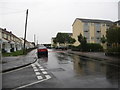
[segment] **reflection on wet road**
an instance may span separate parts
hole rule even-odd
[[[63,86],[61,87],[73,88],[106,88],[118,88],[119,80],[120,76],[120,70],[119,72],[118,67],[103,63],[104,62],[99,61],[86,59],[77,55],[69,54],[66,52],[65,51],[61,52],[49,51],[49,53],[48,58],[44,57],[39,60],[39,63],[49,70],[58,81],[59,79],[59,83]],[[56,87],[58,87],[57,84]],[[62,86],[58,86],[60,87]],[[52,83],[52,80],[51,81]]]

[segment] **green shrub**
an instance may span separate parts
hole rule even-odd
[[[87,50],[86,48],[87,51],[96,52],[103,51],[103,47],[99,44],[95,43],[87,43]]]
[[[120,46],[118,47],[114,47],[108,48],[106,52],[105,53],[106,56],[111,56],[120,57]]]
[[[112,47],[107,49],[107,52],[120,52],[120,46],[118,47]]]
[[[71,46],[71,50],[74,51],[80,51],[80,45],[78,46]]]
[[[87,43],[85,47],[84,45],[84,47],[80,45],[78,46],[73,46],[70,48],[74,51],[78,51],[87,52],[96,52],[103,51],[103,47],[99,44],[93,43]]]

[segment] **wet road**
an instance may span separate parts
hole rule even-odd
[[[118,84],[119,76],[118,78],[120,72],[118,71],[118,67],[106,64],[104,64],[104,62],[93,60],[85,59],[80,57],[80,56],[72,54],[68,54],[67,52],[63,51],[58,51],[50,50],[49,53],[48,58],[41,58],[39,59],[39,63],[45,67],[43,68],[45,68],[51,73],[52,79],[49,80],[32,86],[30,87],[35,87],[40,88],[38,87],[45,88],[57,88],[55,87],[64,88],[118,88]]]
[[[3,81],[4,85],[3,86],[7,88],[15,88],[23,86],[25,86],[25,88],[118,88],[119,81],[120,76],[120,72],[118,69],[118,67],[107,64],[101,61],[92,60],[81,57],[77,55],[67,53],[66,51],[56,51],[51,49],[50,51],[49,49],[48,59],[47,57],[43,57],[39,59],[38,59],[37,63],[26,68],[15,72],[13,72],[3,75]],[[42,77],[36,77],[37,74],[41,74],[42,71]],[[46,79],[47,75],[49,79],[47,81]],[[12,86],[10,82],[14,83],[13,84]],[[45,70],[43,74],[42,70]],[[43,78],[43,81],[41,81],[41,78]],[[41,67],[43,69],[40,69]],[[37,69],[38,67],[39,69]]]

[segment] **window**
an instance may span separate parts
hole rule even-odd
[[[88,32],[88,30],[84,30],[84,32]]]
[[[91,26],[95,25],[93,24],[95,23],[91,23]]]
[[[89,27],[88,23],[84,23],[84,32],[88,32],[89,31]]]
[[[91,39],[94,39],[94,37],[91,37]]]
[[[102,31],[97,31],[99,33]]]
[[[105,26],[105,24],[102,24],[102,26]]]
[[[10,35],[8,35],[8,40],[10,40]]]
[[[13,40],[13,36],[11,36],[11,40]]]
[[[7,38],[7,36],[4,32],[4,38]]]
[[[2,33],[2,38],[4,38],[4,33]]]
[[[95,38],[99,40],[100,38],[99,37]]]

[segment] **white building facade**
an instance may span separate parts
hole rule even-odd
[[[2,52],[10,53],[11,52],[18,51],[16,50],[21,50],[22,48],[21,41],[18,37],[13,34],[11,33],[13,32],[10,32],[5,29],[0,28],[1,33],[0,34],[1,43],[2,47]]]

